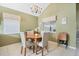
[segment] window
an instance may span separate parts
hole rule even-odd
[[[20,32],[20,17],[16,15],[7,13],[3,13],[3,30],[4,34],[14,34]]]

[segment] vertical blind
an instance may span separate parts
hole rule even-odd
[[[13,14],[7,13],[3,13],[3,30],[4,34],[14,34],[20,32],[20,16],[15,15]]]

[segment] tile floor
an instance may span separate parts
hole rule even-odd
[[[75,50],[68,48],[66,50],[64,46],[59,46],[58,48],[57,43],[49,41],[48,45],[49,43],[48,47],[49,45],[49,52],[47,53],[45,49],[44,54],[46,56],[73,56],[77,55],[78,57],[79,53],[77,53],[77,50]],[[20,54],[20,48],[21,50],[20,43],[16,43],[14,44],[1,47],[0,48],[0,56],[24,56]],[[41,56],[41,51],[39,51],[37,55],[36,54],[32,52],[32,50],[27,49],[27,55],[26,56]],[[78,50],[78,52],[79,52],[79,51]]]
[[[79,40],[77,40],[76,44],[77,50],[76,51],[76,55],[79,56]]]

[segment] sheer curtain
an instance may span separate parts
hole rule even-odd
[[[21,32],[20,31],[20,17],[16,15],[7,13],[3,13],[3,33],[6,34],[13,34]]]

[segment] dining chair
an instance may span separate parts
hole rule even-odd
[[[49,35],[49,33],[47,32],[42,31],[41,33],[42,39],[41,41],[37,43],[38,44],[36,45],[40,47],[42,52],[42,57],[44,55],[43,52],[44,48],[46,48],[48,53],[48,41],[49,37],[48,39]],[[37,51],[36,52],[37,54]]]
[[[28,48],[32,46],[33,46],[33,53],[34,51],[34,43],[29,40],[26,40],[25,32],[20,32],[21,44],[21,55],[23,53],[25,57],[26,55],[26,48]]]
[[[27,31],[26,35],[27,33],[27,36],[33,36],[34,35],[34,31]]]
[[[69,34],[65,32],[61,32],[58,34],[57,43],[58,41],[58,46],[61,44],[65,44],[67,49],[69,38]]]
[[[30,30],[32,31],[27,31],[26,35],[30,37],[34,35],[34,31]],[[32,42],[34,41],[31,37],[30,39],[26,39]]]

